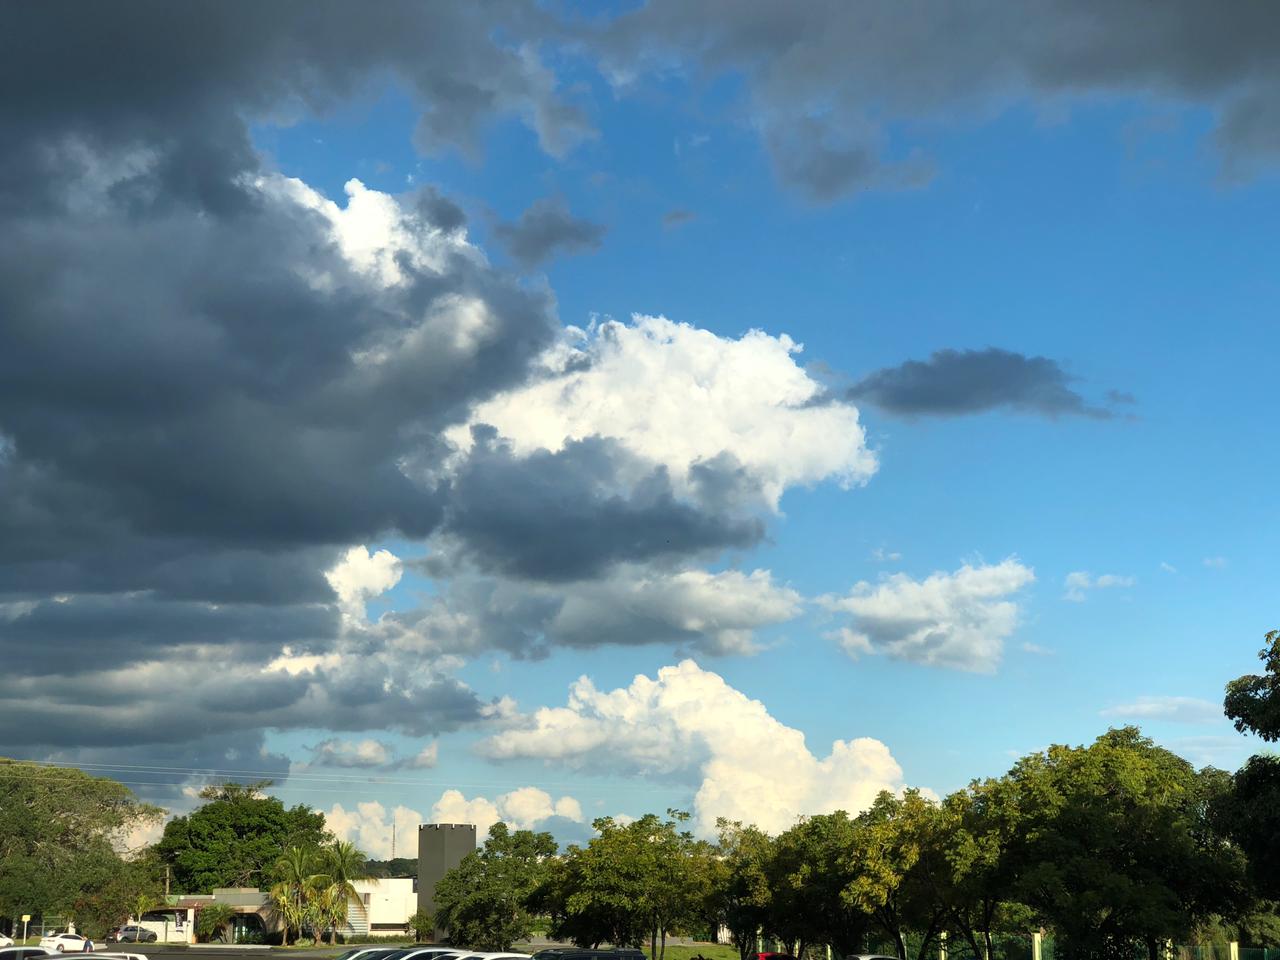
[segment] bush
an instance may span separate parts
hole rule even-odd
[[[419,909],[408,919],[408,924],[416,939],[420,942],[429,941],[434,935],[434,923],[432,915],[427,910]]]
[[[209,942],[221,938],[226,927],[236,913],[230,905],[221,903],[214,903],[200,909],[196,917],[196,932],[200,941]]]

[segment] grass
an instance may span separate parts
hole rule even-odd
[[[664,960],[690,960],[694,957],[700,955],[708,960],[739,960],[739,952],[735,946],[709,943],[696,943],[692,944],[667,944]]]

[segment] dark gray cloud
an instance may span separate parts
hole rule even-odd
[[[540,659],[557,647],[586,648],[664,644],[675,649],[713,655],[754,652],[757,630],[792,619],[800,612],[800,596],[760,570],[749,574],[731,570],[716,573],[630,563],[617,565],[608,574],[575,581],[547,583],[477,575],[454,576],[446,588],[421,609],[388,612],[372,630],[380,643],[424,650],[470,654],[486,649],[500,649],[519,659]]]
[[[898,366],[874,371],[848,390],[850,399],[869,402],[893,414],[908,416],[955,416],[1004,409],[1047,416],[1084,416],[1107,420],[1116,414],[1106,407],[1093,405],[1070,386],[1073,380],[1054,359],[1034,357],[996,348],[981,350],[939,350],[926,361],[909,360]]]
[[[495,229],[496,236],[515,260],[527,269],[537,266],[555,255],[591,252],[599,249],[606,231],[606,226],[573,216],[561,198],[545,198],[535,202],[513,222],[498,224]]]
[[[549,297],[523,289],[464,243],[462,209],[429,186],[399,199],[398,247],[367,263],[351,252],[317,200],[266,167],[251,145],[248,126],[319,112],[394,78],[422,107],[415,139],[421,150],[472,149],[481,130],[499,116],[518,116],[557,154],[591,132],[580,111],[555,97],[553,80],[524,40],[546,37],[554,24],[533,7],[504,1],[440,8],[393,0],[367,16],[331,0],[257,7],[201,0],[188,4],[83,5],[55,2],[5,10],[0,51],[0,120],[7,148],[0,154],[0,529],[0,649],[7,667],[0,703],[0,742],[44,751],[177,749],[181,742],[222,754],[265,728],[396,729],[427,736],[477,717],[476,697],[434,662],[399,663],[376,651],[355,653],[323,574],[346,545],[390,535],[427,536],[443,517],[438,431],[486,396],[519,383],[558,326]]]
[[[707,78],[729,73],[743,78],[753,121],[780,177],[810,199],[824,201],[863,189],[916,186],[929,180],[929,160],[913,155],[911,137],[927,137],[929,120],[981,119],[1019,103],[1059,104],[1105,96],[1174,99],[1207,107],[1217,115],[1216,141],[1226,176],[1238,179],[1254,175],[1280,157],[1275,114],[1280,97],[1280,6],[1263,3],[1238,4],[1226,10],[1190,0],[1153,5],[1139,0],[1035,0],[1015,6],[988,0],[947,11],[926,0],[880,5],[824,0],[797,5],[765,0],[716,0],[692,4],[676,0],[652,0],[585,32],[604,64],[615,75],[686,73]],[[915,121],[906,133],[902,121]]]
[[[764,523],[758,516],[676,497],[667,470],[630,455],[617,441],[596,437],[567,443],[559,452],[540,451],[520,459],[490,431],[477,429],[475,447],[454,480],[441,530],[465,557],[486,570],[523,578],[554,581],[582,578],[624,561],[671,560],[754,545],[764,536]]]

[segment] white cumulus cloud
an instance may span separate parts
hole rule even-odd
[[[814,403],[824,390],[794,359],[802,347],[785,335],[774,337],[755,329],[734,340],[662,317],[635,316],[630,324],[607,320],[588,331],[570,329],[568,337],[544,357],[545,377],[478,405],[470,422],[490,424],[510,440],[517,455],[562,449],[567,441],[597,436],[613,439],[646,460],[666,466],[677,489],[690,487],[690,468],[728,453],[745,468],[767,503],[775,506],[786,487],[832,479],[846,486],[865,481],[876,471],[878,461],[867,445],[856,407],[841,401]],[[450,438],[464,450],[471,443],[467,424],[451,431]]]
[[[417,810],[398,805],[389,811],[378,801],[364,801],[356,804],[354,809],[349,810],[336,803],[325,815],[327,828],[338,838],[354,843],[358,848],[374,859],[387,859],[391,857],[393,835],[392,824],[395,825],[396,856],[416,857],[418,826],[426,821]]]
[[[495,759],[535,758],[638,775],[680,776],[697,785],[693,805],[698,833],[711,835],[717,817],[724,816],[780,832],[793,824],[798,816],[843,809],[854,813],[866,808],[881,789],[900,790],[903,772],[885,744],[869,737],[834,741],[827,756],[816,756],[807,746],[803,732],[778,722],[760,701],[750,699],[719,676],[688,660],[659,669],[656,678],[638,675],[629,686],[609,691],[598,690],[587,676],[573,684],[565,707],[541,708],[481,743],[482,752]]]
[[[858,582],[847,596],[824,596],[818,601],[829,610],[852,614],[852,623],[835,634],[849,655],[883,653],[897,659],[978,672],[993,672],[1001,660],[1005,640],[1014,632],[1019,620],[1019,606],[1010,597],[1035,580],[1034,571],[1011,556],[997,565],[964,565],[954,572],[935,572],[920,582],[900,572],[875,584]]]
[[[479,796],[469,799],[458,789],[446,790],[431,808],[432,822],[445,823],[476,823],[478,838],[485,838],[493,824],[502,821],[516,829],[536,829],[553,817],[562,817],[579,823],[584,820],[580,803],[574,797],[564,796],[554,800],[548,792],[532,786],[525,786],[501,795],[492,800]]]

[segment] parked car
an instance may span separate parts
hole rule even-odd
[[[94,951],[95,960],[148,960],[147,956],[141,953],[121,952],[117,951],[101,952]]]
[[[551,948],[537,952],[533,956],[533,960],[646,960],[645,954],[640,950],[633,948],[597,949],[571,948]]]
[[[0,948],[9,947],[13,946],[15,942],[12,938],[2,934],[0,934]]]
[[[39,947],[46,953],[87,952],[93,949],[91,941],[79,934],[63,932],[56,932],[44,936],[39,943]]]
[[[18,946],[0,948],[0,960],[31,960],[51,956],[48,952],[38,947]]]
[[[138,925],[124,925],[109,933],[106,938],[106,942],[132,942],[139,943],[156,942],[158,938],[156,933]]]

